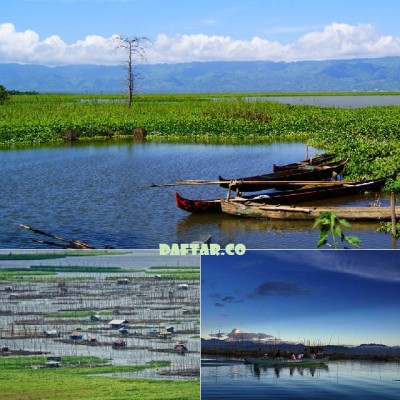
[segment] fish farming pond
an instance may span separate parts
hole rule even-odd
[[[125,256],[120,254],[103,257],[62,257],[35,259],[25,255],[20,258],[10,253],[10,262],[3,251],[0,255],[0,360],[7,356],[43,354],[47,359],[45,366],[57,366],[64,367],[63,358],[72,356],[95,357],[108,360],[112,366],[141,366],[158,362],[165,362],[163,367],[145,369],[138,372],[111,372],[108,376],[181,380],[198,379],[200,368],[200,346],[199,261],[197,257],[182,257],[177,262],[174,257],[166,259],[145,251],[145,256]]]

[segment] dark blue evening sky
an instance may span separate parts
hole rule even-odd
[[[324,343],[357,345],[372,342],[393,345],[400,345],[400,259],[396,251],[326,251],[279,250],[275,251],[247,251],[244,256],[228,257],[202,257],[202,337],[207,337],[208,333],[228,332],[237,327],[246,332],[271,334],[284,340],[297,341],[320,341]]]

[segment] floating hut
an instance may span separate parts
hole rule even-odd
[[[44,335],[45,334],[47,338],[52,338],[59,337],[60,335],[57,330],[53,329],[53,330],[44,331]]]
[[[112,347],[117,348],[126,347],[127,345],[127,341],[123,339],[117,339],[113,341],[112,346]]]
[[[115,329],[128,328],[128,321],[124,319],[112,319],[108,324],[110,328],[111,329]]]
[[[78,332],[74,331],[76,332],[72,332],[69,336],[69,339],[72,340],[82,340],[83,338],[83,337],[82,333]]]
[[[172,337],[172,333],[168,331],[163,331],[158,334],[159,338],[164,339],[170,339]]]
[[[120,278],[117,280],[117,284],[120,285],[128,285],[130,282],[131,281],[127,278]]]

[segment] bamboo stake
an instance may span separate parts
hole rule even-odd
[[[316,186],[321,185],[321,186],[330,185],[339,185],[354,184],[354,181],[270,181],[266,180],[254,181],[236,180],[230,181],[226,180],[222,181],[212,181],[198,180],[200,181],[192,180],[185,181],[178,181],[174,183],[160,184],[152,184],[145,187],[151,188],[158,187],[181,186],[211,185],[214,184],[231,184],[231,186],[240,186],[241,184],[252,185],[252,184],[256,185],[263,184],[280,186],[283,185],[312,185]]]
[[[69,245],[73,247],[71,248],[90,249],[94,249],[91,246],[83,242],[76,240],[72,240],[66,239],[38,229],[22,224],[20,224],[21,227],[25,229],[29,230],[35,233],[50,237],[59,241],[69,243]]]
[[[392,230],[391,228],[392,234],[392,236],[395,237],[396,235],[396,208],[395,204],[396,200],[395,197],[395,193],[392,191],[390,195],[391,216]]]

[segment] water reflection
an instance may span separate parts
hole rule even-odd
[[[231,365],[227,364],[217,367],[211,366],[204,368],[202,363],[201,382],[201,396],[203,400],[214,399],[231,399],[262,400],[267,398],[276,399],[332,400],[349,398],[375,400],[380,399],[391,400],[398,399],[398,394],[400,375],[399,363],[390,362],[343,361],[335,361],[323,366],[317,366],[307,367],[303,366],[275,368],[274,367],[237,364]]]
[[[272,371],[275,378],[279,378],[283,375],[288,375],[292,376],[296,373],[301,376],[308,375],[314,377],[317,371],[320,372],[329,372],[329,368],[328,365],[304,366],[300,366],[276,367],[256,364],[252,364],[251,369],[252,373],[255,378],[260,379],[262,374],[271,375]]]
[[[190,243],[208,235],[212,235],[212,241],[222,246],[231,243],[243,243],[249,248],[314,248],[319,233],[311,229],[312,224],[256,221],[247,221],[222,215],[191,216],[176,207],[174,194],[177,187],[149,188],[150,183],[164,183],[184,179],[216,179],[219,174],[227,176],[245,176],[271,172],[273,163],[283,164],[304,159],[306,150],[304,143],[278,143],[259,145],[199,145],[145,143],[113,144],[100,143],[87,146],[79,144],[64,148],[54,147],[33,149],[0,151],[2,166],[0,173],[0,185],[5,188],[0,199],[0,248],[44,248],[30,231],[22,230],[19,225],[23,224],[50,232],[58,236],[77,239],[98,248],[109,246],[116,248],[158,248],[159,243]],[[360,235],[357,224],[353,224],[352,234],[361,237],[363,248],[388,248],[392,246],[390,238],[384,234],[375,234],[378,224],[365,225]],[[226,192],[217,185],[178,187],[184,197],[193,199],[226,197]],[[318,149],[308,148],[309,156],[317,153]],[[371,201],[366,198],[359,198],[362,206]],[[19,188],[14,191],[6,188]]]

